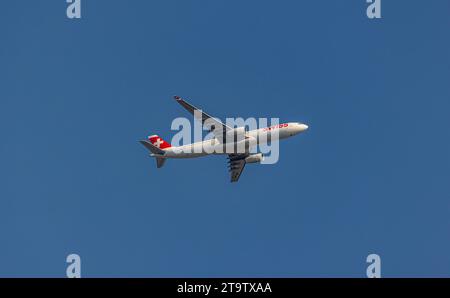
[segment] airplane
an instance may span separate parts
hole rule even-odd
[[[175,100],[198,120],[213,133],[214,137],[208,140],[180,146],[174,146],[157,135],[150,135],[147,140],[138,141],[151,152],[150,156],[156,159],[157,168],[161,168],[167,159],[186,158],[192,158],[215,154],[228,155],[229,165],[229,171],[231,175],[231,182],[237,182],[246,164],[255,163],[261,163],[264,158],[262,153],[251,154],[250,150],[254,146],[291,137],[307,130],[309,125],[297,122],[291,122],[248,131],[243,127],[232,128],[223,123],[187,102],[179,96],[174,96]],[[240,144],[240,150],[237,149]]]

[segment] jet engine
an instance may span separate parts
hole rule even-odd
[[[261,153],[257,153],[259,154],[255,154],[249,155],[249,156],[245,158],[246,163],[261,163],[264,159],[263,154]]]

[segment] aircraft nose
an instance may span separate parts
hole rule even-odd
[[[301,123],[299,123],[298,126],[298,128],[300,132],[305,131],[309,128],[308,125]]]

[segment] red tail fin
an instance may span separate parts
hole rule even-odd
[[[165,141],[157,135],[151,135],[153,136],[149,136],[148,139],[153,145],[161,149],[164,149],[172,147],[170,143]]]

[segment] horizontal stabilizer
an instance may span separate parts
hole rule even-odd
[[[144,146],[150,151],[154,154],[160,155],[164,155],[165,151],[161,149],[154,145],[148,141],[144,140],[141,140],[140,143]]]

